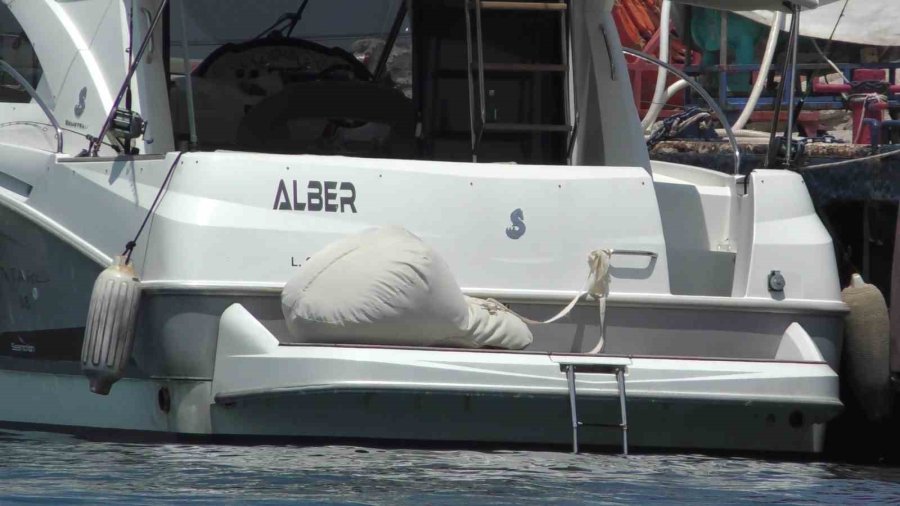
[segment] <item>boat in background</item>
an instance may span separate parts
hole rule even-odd
[[[164,437],[314,437],[482,443],[705,449],[815,453],[822,450],[826,424],[842,410],[838,380],[844,315],[832,243],[798,174],[774,170],[724,174],[685,165],[650,161],[633,102],[609,0],[547,2],[384,0],[375,2],[291,1],[240,2],[140,0],[37,0],[0,3],[1,56],[6,73],[0,101],[0,346],[0,424],[58,430],[141,433]],[[287,330],[280,293],[299,266],[331,242],[374,226],[402,225],[440,252],[468,296],[490,298],[536,320],[548,319],[573,303],[566,318],[533,329],[534,341],[525,351],[307,342]],[[131,317],[109,302],[125,292],[101,291],[91,300],[96,277],[123,251],[140,282],[136,324],[108,325]],[[353,42],[374,34],[386,40],[379,56],[360,61],[352,54]],[[106,366],[112,389],[104,396],[90,392],[83,368],[94,377]],[[609,279],[609,294],[581,297],[588,273]],[[388,65],[397,39],[411,40],[410,65]],[[608,269],[590,271],[585,260],[598,250],[609,256]],[[715,5],[740,8],[765,2],[722,2]]]
[[[846,42],[858,44],[890,47],[895,46],[900,38],[900,26],[894,21],[897,3],[891,0],[869,0],[865,2],[849,1],[838,1],[821,7],[804,15],[800,34],[805,37]],[[738,14],[768,26],[773,21],[773,12],[766,10],[755,10]]]

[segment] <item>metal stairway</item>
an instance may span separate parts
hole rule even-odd
[[[623,455],[628,455],[628,448],[627,399],[625,381],[625,374],[627,370],[627,362],[618,363],[615,359],[608,362],[598,363],[596,358],[569,357],[568,359],[559,362],[561,372],[565,373],[567,378],[573,435],[573,453],[579,453],[578,435],[580,427],[620,428],[622,436]],[[617,424],[582,423],[578,418],[577,409],[576,374],[578,372],[585,374],[602,374],[615,375],[617,382],[621,422]]]
[[[497,1],[465,0],[465,11],[467,55],[467,71],[469,91],[470,122],[472,161],[477,162],[481,140],[485,132],[529,133],[559,132],[568,134],[567,142],[570,146],[574,131],[568,108],[565,109],[566,119],[565,124],[519,123],[500,122],[492,121],[488,116],[487,98],[485,88],[485,73],[561,73],[564,77],[566,98],[568,98],[570,85],[569,72],[570,61],[569,12],[568,0],[559,0],[552,2],[522,1]],[[484,33],[482,19],[482,13],[489,10],[496,11],[521,11],[539,14],[556,14],[560,16],[562,43],[562,63],[508,63],[484,61]],[[473,11],[475,20],[474,31],[472,25],[472,15]]]

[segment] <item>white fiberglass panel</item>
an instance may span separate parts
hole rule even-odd
[[[776,170],[757,170],[750,175],[753,210],[753,232],[752,249],[749,256],[749,274],[747,278],[746,296],[757,297],[767,297],[776,299],[840,300],[840,287],[832,239],[817,215],[802,176],[792,172]],[[785,278],[784,292],[771,291],[768,281],[769,276],[777,270]]]
[[[402,225],[435,247],[447,260],[462,287],[574,292],[582,289],[588,273],[587,256],[594,249],[609,248],[653,251],[659,258],[616,256],[612,262],[613,292],[668,293],[668,277],[663,234],[653,184],[646,170],[638,167],[554,167],[428,162],[308,156],[279,156],[221,152],[184,155],[151,227],[141,241],[149,240],[148,251],[139,257],[143,280],[214,282],[284,283],[309,255],[343,235],[379,225]],[[135,170],[136,187],[128,177],[115,179],[94,164],[72,164],[79,175],[99,186],[95,191],[110,195],[105,186],[120,196],[122,208],[134,213],[133,199],[147,207],[155,194],[154,189],[170,161],[160,162],[151,170]],[[95,209],[96,218],[80,218],[109,220],[110,209]],[[122,245],[134,231],[122,230]]]

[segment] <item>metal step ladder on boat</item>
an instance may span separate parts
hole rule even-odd
[[[625,381],[625,375],[627,368],[626,363],[597,363],[596,359],[590,360],[579,359],[578,357],[570,357],[566,360],[557,361],[560,365],[560,370],[565,373],[567,378],[573,435],[573,453],[579,453],[578,435],[580,427],[619,428],[622,434],[623,455],[628,455],[628,448],[627,399]],[[620,424],[583,423],[578,419],[577,409],[576,375],[579,371],[584,374],[600,374],[615,375],[617,382],[618,393],[620,408]]]
[[[531,133],[559,132],[568,134],[569,153],[574,135],[574,130],[568,108],[566,108],[566,124],[515,123],[491,122],[487,116],[487,100],[485,88],[485,72],[541,73],[546,72],[562,73],[565,77],[565,88],[567,97],[569,93],[569,83],[568,72],[570,59],[569,14],[568,0],[560,0],[553,2],[521,1],[499,1],[465,0],[465,12],[467,35],[467,70],[469,93],[472,162],[477,162],[480,143],[484,132]],[[563,38],[561,63],[515,63],[485,62],[482,20],[482,13],[487,10],[502,11],[519,11],[540,14],[560,14],[561,31]],[[472,27],[472,14],[473,10],[475,19],[474,34]]]

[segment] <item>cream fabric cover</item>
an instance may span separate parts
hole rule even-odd
[[[533,337],[529,328],[520,318],[506,310],[492,310],[487,308],[492,305],[484,305],[484,300],[465,297],[469,315],[468,324],[465,334],[460,337],[447,339],[438,344],[441,346],[471,348],[481,348],[485,347],[516,350],[525,348],[532,343]]]
[[[515,316],[504,311],[491,312],[477,303],[464,297],[446,263],[434,250],[414,235],[399,227],[387,227],[369,230],[338,240],[313,255],[286,285],[282,293],[282,308],[288,328],[294,338],[301,342],[419,346],[448,346],[469,348],[492,347],[522,349],[531,343],[532,336],[526,325]]]

